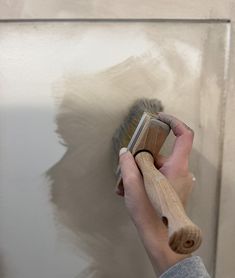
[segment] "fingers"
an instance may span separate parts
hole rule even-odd
[[[188,161],[188,158],[192,148],[194,134],[192,129],[187,126],[187,125],[176,118],[170,115],[161,112],[157,115],[157,119],[158,119],[164,122],[170,126],[173,132],[176,137],[176,139],[172,155],[172,158],[176,158],[179,161]]]
[[[156,236],[156,231],[161,229],[165,229],[164,225],[161,220],[161,219],[156,213],[148,198],[145,190],[142,176],[138,168],[134,158],[130,152],[123,148],[120,150],[119,163],[123,180],[125,204],[129,212],[131,217],[141,234],[146,233]]]
[[[119,164],[120,165],[122,178],[124,187],[125,193],[131,192],[134,190],[133,187],[139,187],[142,182],[142,177],[136,164],[133,155],[125,148],[120,149]],[[121,192],[122,188],[118,188],[118,192]]]
[[[159,154],[158,153],[157,158],[155,162],[156,166],[158,169],[162,167],[166,162],[168,158],[165,156]]]

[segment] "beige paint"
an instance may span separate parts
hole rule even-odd
[[[234,81],[235,63],[235,34],[234,25],[233,23],[232,28],[230,46],[231,51],[230,56],[230,63],[229,72],[226,89],[227,99],[226,103],[224,125],[225,123],[224,131],[223,162],[221,166],[222,168],[221,192],[220,196],[219,225],[216,266],[216,277],[224,277],[229,278],[234,276],[235,270],[234,258],[235,236],[234,238],[235,230],[235,222],[233,217],[233,213],[235,210],[235,194],[234,177],[235,159],[234,161],[235,153],[235,126],[234,122],[235,112],[235,85]]]
[[[204,232],[204,242],[199,252],[211,273],[214,267],[216,236],[216,217],[218,205],[222,135],[220,123],[223,118],[223,102],[228,48],[229,24],[183,23],[124,23],[30,23],[12,24],[2,23],[0,31],[1,40],[0,44],[1,82],[3,97],[1,105],[2,162],[1,173],[2,178],[1,195],[3,199],[0,216],[2,220],[0,241],[6,276],[11,278],[46,277],[134,277],[153,276],[152,269],[120,199],[113,192],[114,176],[112,172],[112,156],[110,140],[114,131],[135,99],[143,96],[160,98],[166,111],[183,119],[195,130],[196,136],[191,165],[198,181],[198,185],[193,195],[189,212],[195,222],[201,226]],[[58,142],[58,138],[66,144],[63,148]],[[40,176],[47,171],[47,179]],[[167,142],[169,147],[172,139]]]
[[[235,35],[233,25],[235,17],[235,0],[200,0],[196,1],[178,0],[151,0],[141,1],[135,0],[109,1],[105,0],[85,1],[78,1],[74,0],[66,1],[56,1],[52,0],[41,3],[37,0],[0,0],[0,17],[16,19],[45,18],[55,19],[58,18],[118,18],[145,18],[172,19],[176,18],[181,19],[209,19],[213,18],[222,19],[226,18],[231,20],[232,24],[231,41],[231,49],[229,75],[227,82],[227,98],[226,113],[224,131],[225,136],[224,140],[223,159],[221,162],[222,169],[221,190],[221,195],[219,207],[220,214],[218,244],[217,252],[216,277],[233,277],[235,269],[233,257],[235,242],[235,222],[231,221],[230,212],[235,210],[234,168],[235,146],[234,138],[235,136],[235,126],[233,120],[235,116],[235,101],[234,70],[235,60],[234,49]]]
[[[42,3],[37,0],[1,0],[1,13],[0,11],[1,18],[208,18],[231,18],[234,14],[234,0],[197,0],[199,1],[173,0],[147,0],[143,1],[139,0],[122,0],[118,1],[106,0],[71,0],[67,1],[61,0],[49,0]]]

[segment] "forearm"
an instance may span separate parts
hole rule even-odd
[[[139,210],[144,210],[145,214],[145,218],[140,216],[144,214],[140,211],[139,211],[134,215],[134,218],[132,214],[133,223],[134,222],[137,229],[142,242],[150,259],[155,272],[157,276],[159,276],[168,269],[175,264],[180,261],[192,255],[181,255],[173,252],[169,246],[168,242],[168,238],[167,229],[160,218],[155,211],[149,202],[142,200],[142,205],[138,207],[138,211]]]
[[[191,254],[184,255],[178,254],[171,250],[169,246],[168,241],[167,230],[163,223],[159,221],[148,223],[147,228],[142,229],[143,225],[139,225],[136,222],[136,226],[142,242],[150,259],[155,272],[158,277],[171,267],[177,263],[185,259],[186,258],[191,257]]]
[[[176,253],[171,250],[168,244],[168,239],[167,230],[160,218],[155,216],[156,221],[149,221],[150,219],[145,219],[144,225],[147,225],[147,229],[143,228],[143,222],[134,221],[141,239],[152,264],[152,265],[157,277],[162,278],[189,278],[187,277],[196,278],[200,277],[204,278],[208,278],[210,277],[200,257],[189,254],[185,255],[181,255]],[[150,215],[156,213],[152,211],[149,211]]]
[[[155,273],[158,278],[161,275],[166,271],[177,263],[187,258],[191,257],[191,255],[182,255],[174,253],[169,247],[168,245],[160,245],[162,246],[158,246],[154,247],[156,248],[155,250],[151,249],[145,247],[153,267]]]
[[[156,274],[162,278],[209,277],[209,276],[200,258],[189,255],[180,255],[172,251],[169,246],[167,229],[163,223],[161,218],[153,208],[146,193],[143,179],[132,154],[126,149],[122,149],[120,153],[120,158],[119,162],[121,170],[124,188],[121,194],[117,189],[117,193],[121,195],[125,197],[126,206],[134,223],[136,226],[141,239],[151,261]],[[155,161],[157,168],[169,181],[178,195],[184,207],[192,189],[195,179],[189,171],[188,166],[189,155],[192,148],[193,138],[193,131],[181,121],[170,115],[159,113],[157,116],[159,120],[164,122],[170,126],[176,138],[172,154],[168,157],[160,156]]]

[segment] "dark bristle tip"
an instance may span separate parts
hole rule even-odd
[[[157,99],[153,99],[141,98],[142,99],[137,99],[130,108],[128,114],[127,114],[119,128],[116,130],[112,139],[113,147],[115,154],[117,161],[118,159],[118,154],[121,147],[127,147],[128,144],[144,112],[147,112],[153,114],[163,111],[163,107],[161,103],[162,102]]]

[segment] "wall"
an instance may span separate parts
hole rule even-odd
[[[14,254],[16,262],[20,256],[16,253],[13,243],[19,244],[18,231],[19,228],[16,223],[15,226],[12,224],[13,220],[19,218],[19,215],[13,211],[19,211],[19,213],[23,211],[24,213],[27,212],[25,215],[31,215],[25,218],[25,225],[22,225],[22,234],[25,234],[25,230],[30,219],[32,221],[35,217],[34,211],[28,212],[29,203],[25,202],[25,192],[28,192],[30,199],[34,193],[35,199],[31,201],[34,204],[36,203],[39,195],[37,190],[34,190],[35,188],[44,188],[43,193],[41,192],[41,201],[38,203],[38,211],[41,211],[42,207],[46,207],[46,204],[48,204],[48,195],[50,191],[48,191],[48,187],[41,187],[40,182],[37,187],[33,187],[33,190],[30,183],[29,186],[25,185],[25,173],[27,172],[30,165],[32,167],[32,161],[37,161],[38,172],[34,173],[37,175],[42,172],[48,167],[48,168],[54,164],[66,150],[55,144],[57,142],[56,136],[51,133],[54,128],[58,128],[58,121],[63,121],[61,118],[57,119],[57,127],[53,125],[56,125],[53,123],[53,118],[59,110],[58,106],[56,106],[58,110],[56,110],[53,100],[49,100],[48,95],[53,91],[55,94],[61,95],[61,91],[57,89],[65,86],[63,92],[69,91],[69,96],[72,89],[68,88],[68,85],[63,85],[72,83],[76,91],[77,89],[80,89],[80,81],[79,86],[75,84],[78,84],[76,80],[79,78],[67,74],[62,87],[61,82],[59,86],[57,84],[53,90],[51,90],[51,82],[49,86],[48,82],[45,82],[45,79],[50,78],[46,76],[48,75],[48,72],[52,72],[51,81],[53,78],[58,77],[59,73],[56,69],[56,54],[54,60],[52,59],[51,65],[55,65],[54,67],[55,69],[49,69],[47,71],[38,70],[36,69],[31,73],[29,72],[28,74],[24,73],[23,72],[19,75],[20,72],[19,68],[17,74],[18,75],[18,80],[14,76],[8,82],[1,82],[3,84],[3,88],[6,93],[7,90],[12,91],[12,98],[9,98],[4,97],[8,105],[12,105],[12,99],[18,94],[21,93],[21,97],[18,98],[22,106],[28,101],[28,106],[33,106],[30,104],[35,103],[36,108],[33,107],[32,111],[23,108],[20,114],[22,118],[18,118],[19,112],[17,114],[15,109],[13,110],[15,114],[12,116],[10,111],[6,114],[3,113],[4,117],[2,117],[5,134],[8,134],[6,145],[11,147],[14,146],[15,140],[12,140],[12,144],[9,145],[10,139],[15,137],[21,138],[15,147],[15,150],[18,155],[23,156],[22,151],[24,151],[25,141],[29,150],[27,153],[29,157],[27,158],[28,164],[27,165],[22,164],[22,162],[16,160],[13,154],[11,159],[7,163],[5,162],[2,168],[3,173],[7,173],[9,171],[8,177],[11,177],[10,182],[14,184],[11,179],[15,180],[17,176],[17,183],[15,183],[17,185],[19,184],[18,181],[20,177],[24,190],[22,191],[22,187],[18,187],[19,195],[16,195],[15,187],[10,188],[7,186],[7,195],[5,193],[2,196],[9,196],[9,199],[11,199],[12,205],[9,205],[8,199],[2,199],[5,200],[5,208],[10,209],[2,212],[7,213],[4,215],[4,219],[9,219],[6,221],[10,226],[13,225],[13,228],[11,228],[17,232],[13,233],[13,238],[15,238],[15,243],[12,238],[8,235],[9,227],[7,225],[3,226],[7,237],[12,239],[8,241],[10,246],[12,244],[12,254]],[[222,131],[220,139],[214,146],[216,148],[217,144],[222,145],[222,141],[225,140],[225,148],[224,148],[223,165],[221,165],[221,158],[219,153],[215,152],[215,156],[212,155],[214,151],[209,149],[208,153],[213,156],[209,156],[209,161],[213,161],[211,167],[209,163],[199,156],[211,146],[210,142],[213,140],[214,143],[214,138],[219,138],[216,130],[218,127],[216,123],[221,120],[215,121],[214,124],[208,125],[209,122],[206,114],[206,116],[203,114],[202,118],[202,127],[204,127],[203,131],[207,136],[205,136],[207,144],[203,145],[203,149],[201,149],[200,142],[196,142],[196,149],[193,155],[195,156],[192,162],[192,167],[197,171],[195,161],[203,161],[204,165],[207,165],[205,173],[202,169],[200,175],[203,176],[200,178],[205,179],[207,176],[213,177],[218,168],[218,172],[220,167],[223,166],[223,175],[222,177],[222,199],[221,200],[219,239],[224,237],[231,239],[227,241],[219,241],[218,250],[217,270],[219,274],[219,278],[224,271],[229,278],[229,272],[232,273],[233,266],[231,261],[223,255],[223,252],[229,252],[232,238],[233,224],[230,221],[226,221],[227,218],[224,218],[223,215],[228,215],[228,211],[232,210],[233,197],[232,196],[234,194],[233,187],[232,187],[232,176],[233,163],[230,157],[233,157],[232,123],[230,120],[234,112],[231,105],[233,104],[233,94],[232,94],[233,82],[231,80],[226,88],[226,82],[220,81],[219,86],[222,93],[224,90],[227,90],[227,96],[229,99],[225,115],[225,122],[221,121],[221,128],[219,128],[219,132]],[[37,6],[37,2],[25,2],[23,4],[15,5],[15,14],[13,9],[10,9],[11,2],[2,3],[4,8],[0,10],[2,11],[4,16],[7,17],[7,14],[13,13],[11,16],[15,18],[22,17],[96,17],[102,15],[99,13],[99,10],[103,11],[103,17],[109,17],[109,16],[124,17],[129,15],[129,12],[126,12],[126,14],[123,12],[125,9],[122,8],[129,3],[124,4],[120,1],[117,5],[104,5],[104,2],[96,2],[96,8],[95,5],[88,2],[84,3],[80,2],[80,10],[75,9],[78,8],[74,2],[65,5],[62,1],[61,5],[58,5],[56,11],[53,5],[53,2],[50,2],[44,7],[41,7],[41,9]],[[204,3],[204,10],[199,2],[184,7],[180,12],[173,11],[173,8],[174,5],[177,11],[177,7],[180,7],[181,3],[173,4],[170,2],[164,5],[160,5],[160,2],[156,4],[150,3],[149,4],[146,3],[144,9],[137,9],[137,8],[132,9],[132,14],[131,17],[166,17],[166,16],[180,17],[201,17],[201,18],[217,17],[229,17],[232,15],[233,9],[232,2],[218,2],[218,5],[212,5],[211,2]],[[226,95],[223,95],[222,98],[214,99],[214,92],[218,92],[218,89],[210,86],[218,82],[209,82],[209,84],[206,84],[207,77],[206,80],[203,80],[200,92],[203,95],[202,102],[196,104],[200,106],[203,112],[208,104],[211,103],[212,100],[216,105],[213,105],[215,107],[215,111],[211,111],[208,117],[211,117],[215,113],[217,116],[223,115],[223,105],[221,106],[218,101],[225,99]],[[172,97],[171,102],[169,102],[169,94],[164,97],[161,95],[161,99],[162,99],[167,111],[174,112],[175,114],[188,120],[194,128],[197,128],[198,121],[192,118],[185,111],[186,114],[180,114],[182,113],[179,108],[177,111],[177,107],[175,108],[175,99]],[[25,94],[25,98],[22,100],[22,90],[20,90],[19,86],[13,86],[13,84],[21,84],[21,80],[25,80],[21,78],[27,76],[27,80],[31,79],[32,84],[41,92],[38,94],[35,94],[36,91],[31,89],[30,85],[25,92],[35,91],[34,94]],[[71,254],[71,249],[70,243],[68,243],[69,247],[66,245],[66,248],[63,247],[63,252],[59,252],[60,259],[55,259],[57,261],[58,269],[62,261],[69,261],[65,255],[64,249],[68,250],[68,258],[72,257],[73,260],[69,259],[74,262],[74,273],[77,271],[77,264],[80,264],[81,255],[79,261],[77,261],[77,255],[73,257]],[[45,227],[48,226],[48,223],[54,223],[54,215],[57,214],[58,207],[59,207],[57,203],[54,209],[50,208],[43,213],[41,212],[38,216],[39,219],[45,219],[46,214],[47,216],[50,215],[50,220],[46,221],[45,225],[41,225]],[[54,252],[54,247],[57,246],[58,241],[54,241],[54,232],[57,233],[57,227],[52,229],[54,232],[51,233],[51,237],[48,242],[45,239],[47,237],[48,231],[46,228],[44,235],[46,235],[43,239],[45,246],[48,246],[50,241],[51,246],[50,252]],[[30,142],[24,139],[26,137],[22,136],[23,133],[26,136],[30,121],[32,129],[36,122],[37,124],[34,132],[31,132],[28,135],[32,140],[30,145]],[[207,192],[206,195],[201,194],[202,188],[200,188],[201,182],[199,184],[198,191],[192,195],[195,203],[199,196],[205,196],[205,198],[211,193]],[[31,266],[32,270],[37,269],[38,266],[35,260],[33,260],[33,256],[31,256],[31,248],[28,249],[28,258],[32,258]],[[46,165],[44,165],[43,154],[52,150],[53,155],[48,159]],[[68,200],[72,200],[68,196],[74,195],[73,192],[66,193],[65,196],[60,192],[56,198],[61,198],[61,195],[63,200],[68,197]],[[185,84],[185,88],[177,88],[180,91],[188,88],[187,86],[195,88],[195,91],[198,91],[197,85],[191,85],[195,83]],[[117,115],[119,115],[119,121],[120,121],[120,116],[126,110],[123,108],[123,111],[114,111],[111,112],[114,113],[113,117],[116,119]],[[6,130],[6,123],[12,123],[15,122],[17,129],[14,128]],[[19,126],[22,126],[19,122],[15,122],[16,118],[19,120],[26,121],[27,124],[24,128],[22,127],[19,132]],[[210,72],[211,69],[215,67],[210,64],[210,61],[203,64],[203,66],[206,66],[206,70]],[[15,202],[12,196],[17,196],[17,200],[19,200],[19,195],[20,195],[21,201],[15,210]],[[70,234],[71,223],[66,224],[69,230],[63,231],[62,234],[68,233],[70,238],[74,236]],[[32,231],[27,231],[26,235],[29,234],[32,236],[32,234],[37,234],[37,226],[33,225],[34,229]],[[40,60],[42,56],[44,59],[53,56],[53,51],[49,52],[48,56],[45,56],[45,53],[40,57],[40,54],[38,59]],[[87,85],[91,80],[96,80],[97,76],[90,77],[87,80],[87,83],[84,81],[84,86],[89,86]],[[62,98],[58,100],[61,104],[62,109],[64,104],[68,103],[66,101],[70,101],[65,98],[62,101]],[[176,84],[169,82],[169,79],[165,80],[166,83],[157,82],[156,79],[154,84]],[[198,97],[194,100],[190,97],[191,101],[193,102],[189,108],[193,107],[193,103],[198,102]],[[72,213],[72,217],[69,221],[74,224],[74,216],[76,217],[77,214]],[[38,140],[39,136],[38,134],[47,134],[44,140],[40,137],[40,140]],[[10,71],[7,73],[4,68],[4,75],[6,78],[8,76],[10,77]],[[195,212],[192,211],[192,208],[190,208],[192,215],[194,214],[195,219],[199,218]],[[210,55],[212,49],[208,47],[209,50],[206,52],[206,57]],[[42,254],[45,254],[46,249],[41,253],[37,252],[37,256],[42,257]],[[210,129],[211,138],[208,136],[207,128],[210,126]],[[30,53],[30,46],[29,49],[25,49],[25,56],[27,56],[27,53]],[[70,269],[71,273],[73,272],[73,268],[71,265],[68,265],[68,268],[65,269]],[[34,34],[37,32],[40,33],[37,29],[37,25],[32,32]],[[65,223],[67,220],[66,216],[60,215]],[[37,142],[38,150],[36,151],[34,150],[35,142]],[[21,241],[21,251],[25,245],[24,241]],[[67,134],[67,131],[62,129],[59,133]],[[149,268],[148,261],[144,258],[144,261],[146,261],[146,269]],[[43,97],[38,101],[38,95],[41,95],[43,91]],[[222,73],[217,73],[220,76],[227,78],[227,76],[224,76]],[[37,83],[39,75],[42,76],[40,80],[42,81]],[[55,196],[52,199],[55,204],[57,202]],[[9,51],[12,49],[13,46],[15,45],[11,43],[10,46]],[[42,121],[42,115],[44,115],[44,124],[41,124]],[[151,88],[149,89],[149,96],[152,96]],[[83,101],[82,107],[87,103],[85,99]],[[99,117],[100,119],[103,119],[103,114],[101,113]],[[225,128],[225,139],[223,139],[223,132]],[[85,264],[85,261],[90,261],[86,258],[81,265]],[[159,7],[158,12],[152,8]],[[205,92],[212,92],[207,94],[207,97],[204,96]],[[90,125],[93,120],[92,116],[90,117]],[[12,167],[12,162],[15,161],[15,167]],[[131,103],[132,98],[128,99],[129,102],[125,104]],[[38,159],[38,153],[40,153],[42,157]],[[167,57],[167,61],[172,61],[171,58]],[[62,68],[64,69],[66,62],[65,60]],[[92,109],[95,105],[86,107],[89,109],[91,107]],[[61,161],[56,166],[61,167]],[[32,179],[35,177],[32,173],[30,177]],[[214,47],[213,40],[209,40]],[[216,96],[221,96],[220,92],[216,94]],[[14,169],[14,173],[7,169]],[[71,71],[77,70],[75,66]],[[11,149],[11,152],[8,152],[9,155],[10,153],[15,154]],[[100,120],[100,125],[105,124]],[[213,204],[210,209],[212,214]],[[57,54],[63,53],[63,49]],[[128,234],[128,232],[123,232],[124,235]],[[73,137],[71,133],[68,138]],[[3,259],[5,263],[6,260],[3,255]],[[36,115],[33,118],[29,115]],[[211,169],[208,176],[208,169]],[[204,223],[206,225],[210,226],[209,223]],[[77,241],[77,238],[75,236],[74,241]],[[197,108],[194,106],[196,114]],[[19,177],[15,174],[19,172]],[[216,195],[212,199],[217,199]],[[135,232],[131,229],[131,234]],[[182,100],[187,102],[189,99]],[[5,158],[7,149],[5,149]],[[53,190],[56,196],[56,190]],[[22,207],[22,204],[25,204],[25,207]],[[31,54],[33,54],[32,48],[31,49]],[[46,116],[47,112],[50,116]],[[80,141],[76,141],[77,145]],[[213,179],[209,181],[213,183]],[[86,278],[88,274],[84,274]],[[210,56],[216,55],[213,53]],[[43,127],[41,130],[38,127]],[[9,214],[13,217],[8,217]],[[213,79],[209,77],[210,81]],[[105,108],[101,106],[102,110]],[[108,112],[110,116],[111,111]],[[71,157],[67,155],[66,158]],[[92,159],[88,161],[89,164]],[[69,208],[71,211],[73,207]],[[188,97],[184,94],[181,95]],[[48,265],[49,270],[51,267]],[[34,81],[30,77],[33,77]],[[18,88],[18,92],[15,87]],[[87,97],[90,100],[91,97]],[[122,104],[123,100],[120,100]],[[94,112],[94,115],[98,115]],[[48,138],[52,138],[48,141]],[[51,142],[49,146],[48,142]],[[3,143],[2,146],[6,146]],[[199,149],[199,155],[197,150]],[[230,229],[226,228],[230,226]],[[30,239],[27,236],[26,239]],[[33,245],[34,240],[31,243]],[[142,248],[140,246],[136,248]],[[61,274],[61,277],[65,277]],[[159,76],[163,79],[164,77]],[[140,93],[137,92],[138,96]],[[31,155],[33,152],[34,156]],[[48,173],[51,174],[53,171]],[[45,30],[43,34],[44,37]],[[195,41],[190,43],[195,43]],[[209,61],[212,60],[208,58]],[[83,121],[78,121],[79,123]],[[111,135],[111,130],[109,131]],[[84,140],[80,138],[79,140]],[[122,212],[124,217],[124,212]],[[209,262],[207,263],[209,267]],[[172,4],[170,7],[169,4]],[[138,61],[135,61],[136,64]],[[177,81],[180,81],[176,78]],[[179,104],[179,107],[182,103]],[[34,134],[34,137],[31,136]],[[106,136],[109,137],[109,134]],[[55,187],[59,190],[58,187]],[[202,202],[203,205],[205,202]],[[48,213],[48,210],[51,211]],[[5,243],[6,246],[8,243]],[[75,244],[72,244],[73,247]],[[10,56],[12,52],[10,52]],[[33,57],[29,55],[29,57]],[[187,63],[183,61],[183,63]],[[120,70],[120,66],[118,70]],[[185,75],[185,77],[189,77]],[[10,81],[14,81],[14,83]],[[132,88],[132,92],[134,89]],[[127,99],[125,96],[125,100]],[[212,106],[210,106],[210,110]],[[24,156],[26,155],[24,152]],[[218,157],[220,161],[218,161]],[[7,181],[9,183],[9,179]],[[74,202],[76,201],[76,197]],[[64,221],[66,217],[66,221]],[[227,249],[225,249],[225,245]],[[28,35],[30,34],[27,32]],[[217,114],[218,111],[220,112]],[[41,183],[44,184],[45,182]],[[168,8],[171,7],[171,9]],[[221,33],[224,34],[224,32]],[[166,53],[163,54],[166,55]],[[67,62],[69,64],[70,62]],[[172,66],[172,64],[169,65]],[[143,87],[146,88],[146,86]],[[24,112],[27,111],[27,113]],[[92,142],[89,143],[92,144]],[[229,146],[229,148],[226,147]],[[46,156],[49,157],[49,155]],[[8,166],[11,165],[11,167]],[[226,212],[226,214],[223,213]],[[41,270],[41,268],[38,269]]]

